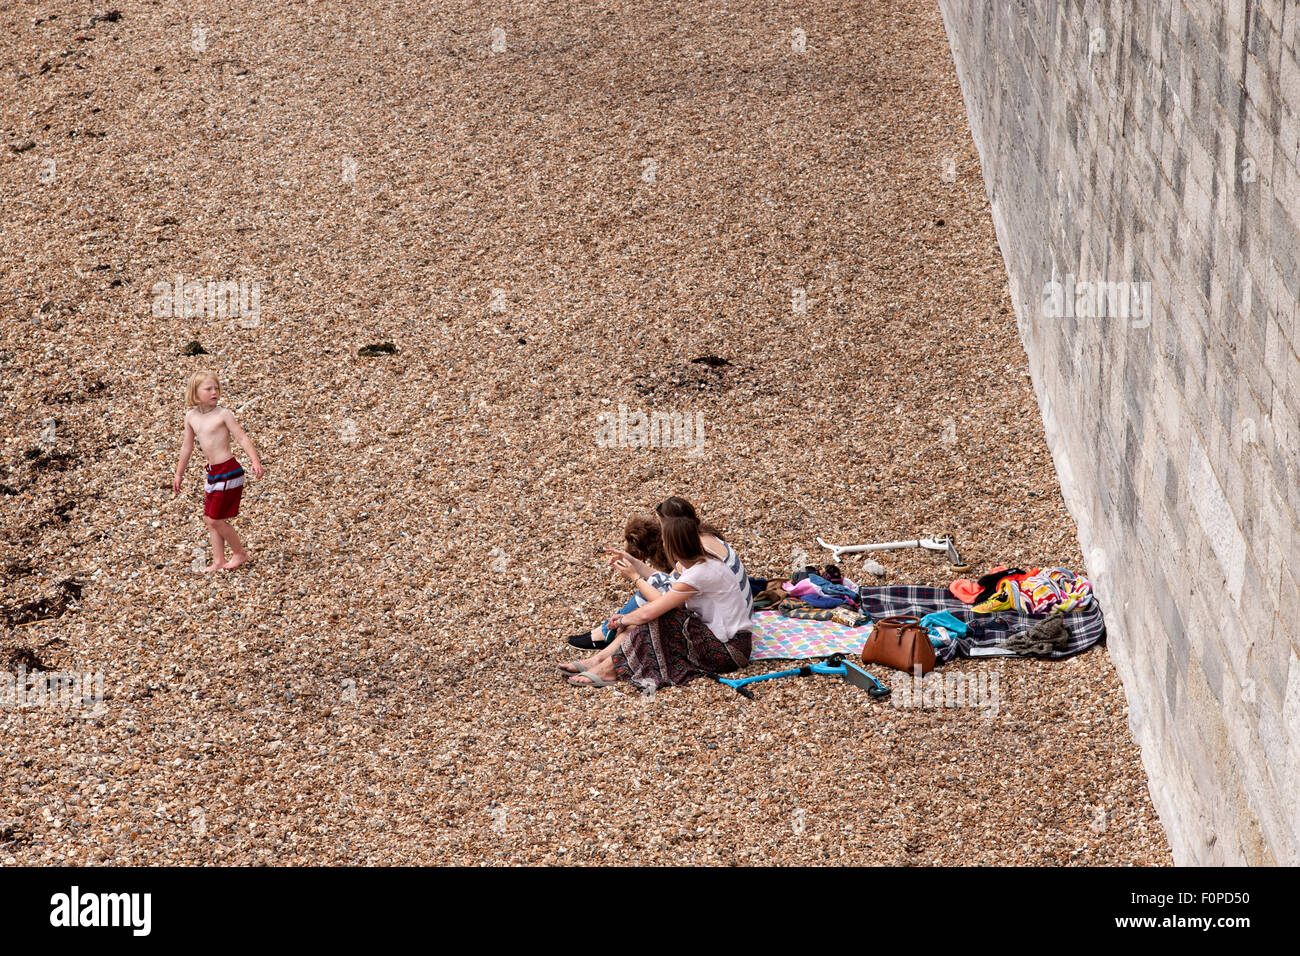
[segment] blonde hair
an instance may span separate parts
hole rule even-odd
[[[203,370],[193,373],[189,378],[186,390],[186,404],[188,408],[201,404],[198,395],[198,390],[207,380],[212,379],[220,386],[219,379],[215,372]]]

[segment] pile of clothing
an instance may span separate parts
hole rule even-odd
[[[832,620],[852,627],[869,622],[870,618],[859,613],[859,594],[857,584],[842,576],[834,566],[827,566],[825,576],[811,567],[795,574],[789,580],[772,584],[755,597],[754,610],[773,609],[785,617],[808,620]]]
[[[1104,618],[1089,581],[1062,567],[1030,569],[998,568],[974,581],[959,578],[948,589],[911,586],[861,588],[859,610],[875,619],[886,616],[909,615],[919,617],[941,663],[963,656],[1014,655],[1061,659],[1075,655],[1105,639]]]
[[[950,592],[965,603],[971,604],[975,613],[989,613],[1008,610],[1031,614],[1068,613],[1077,609],[1086,609],[1094,599],[1090,582],[1063,567],[1026,570],[1015,568],[997,568],[975,581],[960,578],[950,585]]]

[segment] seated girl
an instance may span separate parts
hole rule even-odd
[[[685,684],[699,676],[711,676],[736,670],[747,665],[751,648],[752,598],[748,578],[737,554],[715,534],[701,534],[701,526],[691,502],[674,497],[657,506],[665,555],[674,563],[678,577],[667,592],[630,611],[614,615],[608,623],[616,632],[608,647],[583,661],[560,666],[574,686],[605,687],[619,679],[630,680],[646,688]],[[641,575],[631,562],[619,557],[612,559],[618,571],[631,580]]]
[[[627,520],[624,531],[626,551],[606,548],[611,566],[618,566],[620,562],[634,573],[622,575],[634,584],[634,594],[617,613],[627,613],[668,591],[676,577],[663,550],[659,523],[657,519],[643,516],[633,516]],[[602,623],[598,627],[567,637],[568,643],[583,650],[603,649],[608,645],[611,633],[608,623]]]

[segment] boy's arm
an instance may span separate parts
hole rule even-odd
[[[255,477],[259,478],[263,477],[264,469],[251,440],[235,418],[233,413],[226,409],[226,424],[230,432],[243,448],[249,456],[251,469]]]
[[[188,466],[189,461],[192,454],[195,436],[187,413],[185,419],[185,433],[181,449],[179,463],[174,477],[173,488],[174,494],[179,494],[184,473]]]
[[[663,592],[660,591],[643,576],[639,576],[632,582],[637,590],[647,602],[657,600]]]

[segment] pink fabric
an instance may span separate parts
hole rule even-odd
[[[950,586],[950,593],[965,604],[973,604],[982,590],[978,583],[969,579],[956,579]]]
[[[797,597],[801,597],[807,594],[813,594],[822,595],[821,590],[811,582],[805,579],[795,584],[786,581],[782,586],[787,592]]]
[[[783,590],[797,597],[801,597],[809,593],[821,596],[825,596],[822,590],[808,579],[804,579],[794,585],[787,581],[782,584]],[[844,576],[842,586],[856,591],[859,587],[850,579]]]

